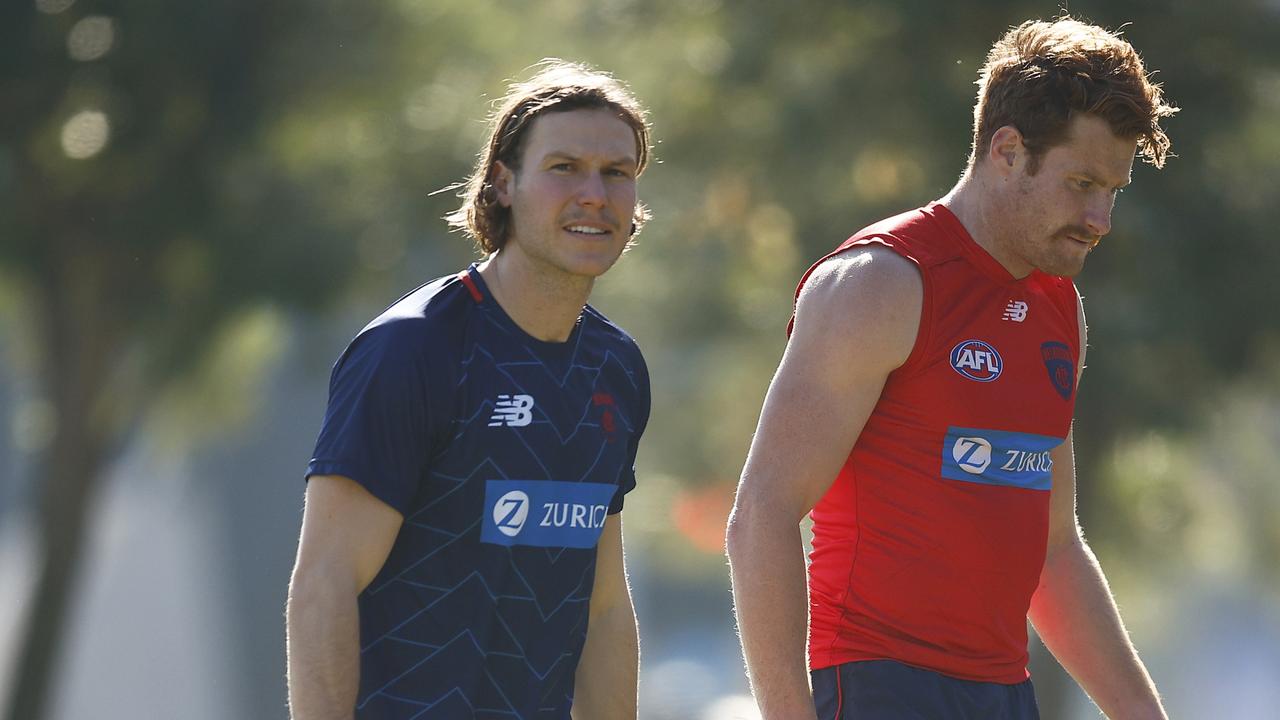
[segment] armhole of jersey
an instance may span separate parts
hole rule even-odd
[[[904,374],[909,374],[916,371],[931,344],[934,312],[933,291],[931,276],[923,264],[914,258],[908,257],[916,266],[920,273],[922,284],[922,304],[918,330],[913,348],[905,362],[895,371]]]
[[[908,375],[914,372],[928,349],[932,333],[934,309],[932,284],[930,274],[921,260],[904,249],[892,246],[882,236],[870,236],[850,245],[849,248],[864,246],[874,243],[886,248],[913,264],[919,273],[922,281],[922,304],[918,330],[910,353],[901,365],[893,370],[893,374]]]
[[[1080,367],[1080,358],[1085,354],[1084,339],[1081,332],[1083,298],[1073,281],[1068,279],[1066,283],[1069,292],[1063,294],[1069,296],[1070,304],[1070,316],[1074,322],[1074,342],[1076,353],[1076,362],[1077,384],[1083,368]]]
[[[914,264],[921,276],[923,293],[920,323],[914,343],[908,357],[899,367],[894,369],[893,373],[910,372],[928,347],[931,331],[933,310],[931,281],[923,263],[920,259],[894,246],[882,235],[870,235],[847,243],[818,260],[806,271],[796,289],[792,313],[787,326],[788,340],[794,328],[795,316],[795,306],[802,290],[809,277],[819,265],[854,248],[865,247],[874,243],[887,249]]]

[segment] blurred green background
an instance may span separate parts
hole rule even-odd
[[[721,548],[725,518],[765,388],[781,353],[793,286],[806,266],[860,226],[945,194],[968,155],[974,77],[988,47],[1010,24],[1063,11],[1049,2],[613,0],[309,0],[159,3],[140,0],[11,0],[0,6],[0,704],[6,718],[286,718],[282,611],[300,518],[303,470],[322,416],[329,366],[363,322],[408,289],[475,259],[473,247],[441,222],[455,198],[428,194],[465,176],[484,137],[483,118],[507,81],[546,56],[582,60],[618,74],[651,107],[658,161],[641,180],[641,194],[656,215],[636,246],[598,286],[593,303],[635,335],[650,361],[655,403],[626,517],[628,555],[642,632],[641,716],[650,720],[750,718]],[[1076,424],[1081,521],[1110,578],[1129,626],[1176,718],[1271,718],[1280,702],[1280,205],[1280,10],[1278,0],[1070,2],[1070,13],[1126,33],[1182,112],[1166,123],[1177,155],[1162,172],[1141,164],[1117,205],[1114,226],[1078,280],[1089,313],[1091,349]],[[1032,668],[1047,720],[1098,715],[1037,645]]]

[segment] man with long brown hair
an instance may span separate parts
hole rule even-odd
[[[329,404],[308,471],[303,527],[288,599],[288,681],[294,719],[391,718],[636,718],[638,632],[623,563],[621,517],[624,495],[635,486],[634,462],[650,403],[647,369],[633,339],[586,303],[595,280],[615,263],[648,215],[635,190],[650,155],[649,130],[642,107],[620,81],[584,66],[548,60],[530,80],[513,85],[492,119],[490,136],[450,223],[469,234],[488,257],[459,273],[434,280],[404,296],[357,335],[333,368]]]
[[[1110,718],[1163,718],[1156,690],[1126,634],[1105,579],[1077,524],[1071,429],[1077,382],[1087,346],[1082,305],[1071,278],[1108,230],[1116,193],[1129,183],[1135,153],[1162,167],[1170,144],[1158,121],[1173,113],[1132,47],[1114,33],[1067,18],[1016,26],[994,45],[981,72],[969,166],[951,192],[938,201],[863,229],[810,269],[799,286],[789,342],[768,393],[739,487],[727,538],[737,615],[753,692],[767,720],[926,718],[1019,719],[1039,717],[1026,666],[1028,617],[1049,649]],[[807,678],[805,568],[798,522],[811,511],[814,543],[808,572],[808,670]]]

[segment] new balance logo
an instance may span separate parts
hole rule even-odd
[[[501,426],[516,427],[528,426],[532,420],[532,410],[534,403],[532,396],[523,394],[511,395],[502,394],[498,396],[493,413],[488,423],[489,427]]]
[[[1002,319],[1007,321],[1022,322],[1026,319],[1029,307],[1028,303],[1024,301],[1010,301],[1003,313]]]

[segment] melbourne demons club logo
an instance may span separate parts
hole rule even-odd
[[[605,435],[606,441],[611,443],[616,440],[617,424],[615,413],[615,402],[612,395],[604,392],[595,392],[592,397],[592,403],[593,409],[599,412],[599,424]]]
[[[970,339],[957,344],[950,353],[950,365],[960,374],[969,379],[980,382],[990,382],[996,380],[1002,372],[1003,364],[1001,357],[992,345],[977,339]]]
[[[1060,342],[1044,342],[1041,347],[1041,353],[1051,382],[1058,393],[1065,399],[1069,400],[1072,394],[1076,375],[1075,364],[1068,346]]]

